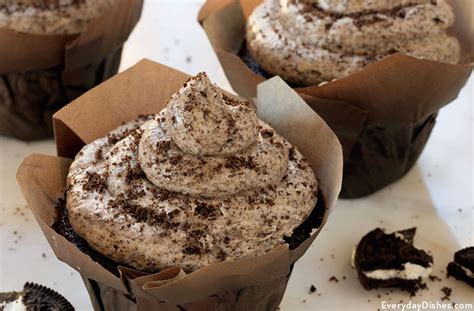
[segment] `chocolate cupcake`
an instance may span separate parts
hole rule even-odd
[[[267,0],[255,8],[247,22],[246,37],[248,50],[262,68],[271,75],[279,75],[287,81],[296,85],[307,86],[342,78],[355,72],[369,64],[382,59],[394,53],[400,52],[414,57],[452,64],[458,63],[460,59],[460,46],[457,39],[447,34],[447,29],[454,24],[454,15],[451,7],[443,0],[394,1],[349,1],[293,0],[289,1]]]
[[[0,134],[26,140],[42,139],[53,136],[52,115],[67,103],[116,73],[120,64],[121,48],[140,16],[142,1],[90,0],[0,0],[0,55],[3,60],[0,64]]]
[[[76,159],[38,156],[26,159],[18,173],[19,183],[45,234],[58,257],[80,272],[97,310],[121,310],[192,309],[219,310],[224,309],[265,310],[278,308],[294,264],[310,246],[324,225],[337,198],[342,174],[342,154],[337,139],[324,123],[282,80],[277,78],[262,85],[256,101],[258,116],[252,103],[226,93],[211,83],[204,73],[193,78],[164,66],[144,61],[91,91],[55,115],[56,135],[59,154]],[[317,139],[307,138],[304,132],[294,130],[295,123],[320,132]],[[44,198],[57,196],[66,189],[66,200],[56,204]],[[294,121],[288,122],[285,117],[288,109],[293,111]],[[36,177],[47,178],[48,187],[38,187],[42,182]],[[134,94],[134,105],[130,105],[130,98],[127,94]],[[105,98],[106,107],[95,104]]]
[[[32,34],[51,35],[61,35],[65,34],[69,35],[80,34],[86,30],[89,23],[103,14],[113,6],[117,0],[70,0],[66,1],[54,0],[2,0],[0,3],[0,28],[8,28],[20,32]]]
[[[468,247],[457,251],[454,255],[454,261],[449,263],[447,267],[447,272],[448,276],[452,276],[458,280],[464,282],[474,288],[474,247]]]
[[[68,176],[67,211],[70,223],[77,234],[85,239],[93,249],[118,262],[141,271],[154,272],[177,266],[188,272],[222,261],[233,261],[260,256],[282,244],[309,215],[316,205],[318,187],[315,175],[301,153],[267,124],[257,118],[255,110],[249,102],[230,97],[210,82],[205,73],[201,73],[186,82],[182,88],[170,98],[166,108],[157,114],[144,117],[125,124],[82,148],[71,165]]]
[[[39,310],[52,311],[74,311],[73,306],[60,294],[44,286],[32,283],[26,283],[21,292],[14,292],[0,293],[0,311],[13,311],[15,310],[20,311],[25,310],[32,311]]]
[[[387,287],[397,287],[413,294],[419,289],[424,287],[423,279],[428,277],[431,272],[433,263],[433,258],[424,251],[414,247],[413,242],[414,236],[417,228],[413,228],[388,234],[378,227],[364,236],[359,243],[356,248],[353,255],[353,265],[357,270],[359,280],[363,287],[368,290]]]
[[[470,76],[474,55],[471,42],[472,34],[468,14],[473,8],[471,2],[438,0],[393,1],[255,0],[207,0],[198,17],[213,47],[234,90],[244,98],[254,98],[257,84],[274,75],[282,76],[328,124],[335,132],[342,143],[345,161],[342,198],[354,198],[368,195],[403,177],[415,164],[433,129],[439,109],[454,100]]]

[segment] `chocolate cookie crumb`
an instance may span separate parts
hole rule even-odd
[[[442,296],[441,299],[442,301],[449,300],[450,300],[450,297],[452,293],[452,289],[448,287],[443,287],[441,290],[444,294],[443,298]]]

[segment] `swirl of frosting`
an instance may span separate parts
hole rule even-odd
[[[145,128],[139,147],[139,162],[148,179],[157,186],[168,190],[187,194],[214,197],[234,194],[244,190],[252,189],[275,183],[284,173],[288,164],[288,151],[281,137],[274,137],[264,134],[270,131],[267,125],[260,126],[255,112],[247,102],[236,100],[224,94],[203,74],[199,74],[196,78],[190,81],[177,93],[170,100],[168,108],[162,111],[158,117],[158,121],[150,122]]]
[[[126,124],[85,146],[72,163],[68,176],[67,208],[71,225],[93,248],[117,261],[141,270],[154,271],[179,265],[189,272],[213,262],[258,256],[283,243],[284,237],[290,236],[295,228],[303,222],[314,208],[316,202],[317,182],[309,165],[299,152],[269,126],[257,118],[254,108],[247,102],[227,95],[209,81],[205,74],[199,74],[187,82],[169,101],[167,107],[158,114],[144,117]]]
[[[351,14],[370,11],[378,11],[391,10],[402,7],[407,5],[426,4],[431,2],[433,0],[389,0],[391,1],[383,0],[309,0],[305,1],[321,8],[326,11],[335,13],[344,14]]]
[[[67,34],[79,34],[85,31],[90,22],[101,15],[114,4],[118,0],[0,0],[0,27],[6,27],[17,31],[34,34],[56,34],[60,35]]]
[[[454,23],[454,15],[451,7],[443,0],[386,1],[374,0],[347,1],[307,0],[267,0],[257,7],[249,18],[247,26],[247,44],[250,51],[262,68],[272,74],[278,74],[287,80],[296,84],[309,85],[343,77],[352,73],[371,63],[396,52],[400,52],[416,57],[448,63],[458,63],[460,58],[460,47],[456,38],[447,35],[447,29]]]

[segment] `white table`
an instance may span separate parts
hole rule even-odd
[[[452,300],[458,303],[474,303],[474,291],[466,285],[451,279],[445,280],[445,268],[455,250],[474,244],[473,235],[473,135],[472,128],[474,117],[471,106],[474,96],[474,79],[471,79],[457,100],[441,111],[436,127],[418,163],[406,177],[385,189],[367,198],[355,200],[341,200],[322,233],[308,252],[297,264],[281,306],[281,310],[337,310],[348,307],[352,310],[376,310],[381,307],[381,301],[393,302],[408,301],[409,297],[406,293],[394,292],[387,296],[385,290],[367,292],[358,283],[355,271],[350,266],[350,255],[354,244],[368,231],[378,226],[393,230],[418,226],[415,244],[432,251],[435,259],[434,274],[442,278],[442,282],[428,282],[429,291],[423,291],[411,301],[418,302],[424,300],[435,302],[442,297],[440,289],[444,285],[453,288]],[[54,143],[50,140],[32,143],[24,143],[0,136],[0,292],[22,288],[23,282],[32,281],[44,284],[64,294],[78,310],[91,310],[90,302],[78,273],[55,258],[19,191],[16,184],[15,173],[22,159],[30,153],[55,154]],[[191,74],[206,70],[213,81],[225,88],[231,89],[204,33],[195,20],[202,1],[150,0],[145,5],[143,17],[126,45],[121,70],[125,69],[145,57],[158,61]],[[315,294],[308,294],[309,288],[313,284],[318,288]],[[333,275],[339,279],[338,283],[327,281]]]

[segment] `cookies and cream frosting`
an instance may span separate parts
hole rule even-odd
[[[71,225],[77,233],[88,241],[92,248],[117,261],[141,270],[155,271],[173,266],[180,266],[188,272],[218,261],[243,259],[261,255],[281,244],[308,216],[315,206],[317,193],[317,182],[310,166],[297,149],[265,123],[257,118],[255,110],[248,102],[227,95],[209,81],[205,74],[201,73],[187,82],[169,101],[166,108],[156,115],[145,116],[124,125],[84,147],[72,163],[68,177],[67,208]]]
[[[460,58],[460,47],[457,39],[447,34],[447,29],[454,23],[454,14],[452,8],[443,0],[396,0],[392,1],[378,0],[266,0],[254,10],[248,21],[246,34],[248,48],[262,68],[271,74],[279,75],[289,82],[302,85],[312,85],[346,76],[373,62],[394,53],[399,52],[416,57],[447,63],[458,63]]]
[[[0,0],[0,28],[5,27],[21,32],[36,34],[55,34],[59,35],[70,34],[79,34],[85,31],[89,23],[94,19],[105,13],[117,0]]]

